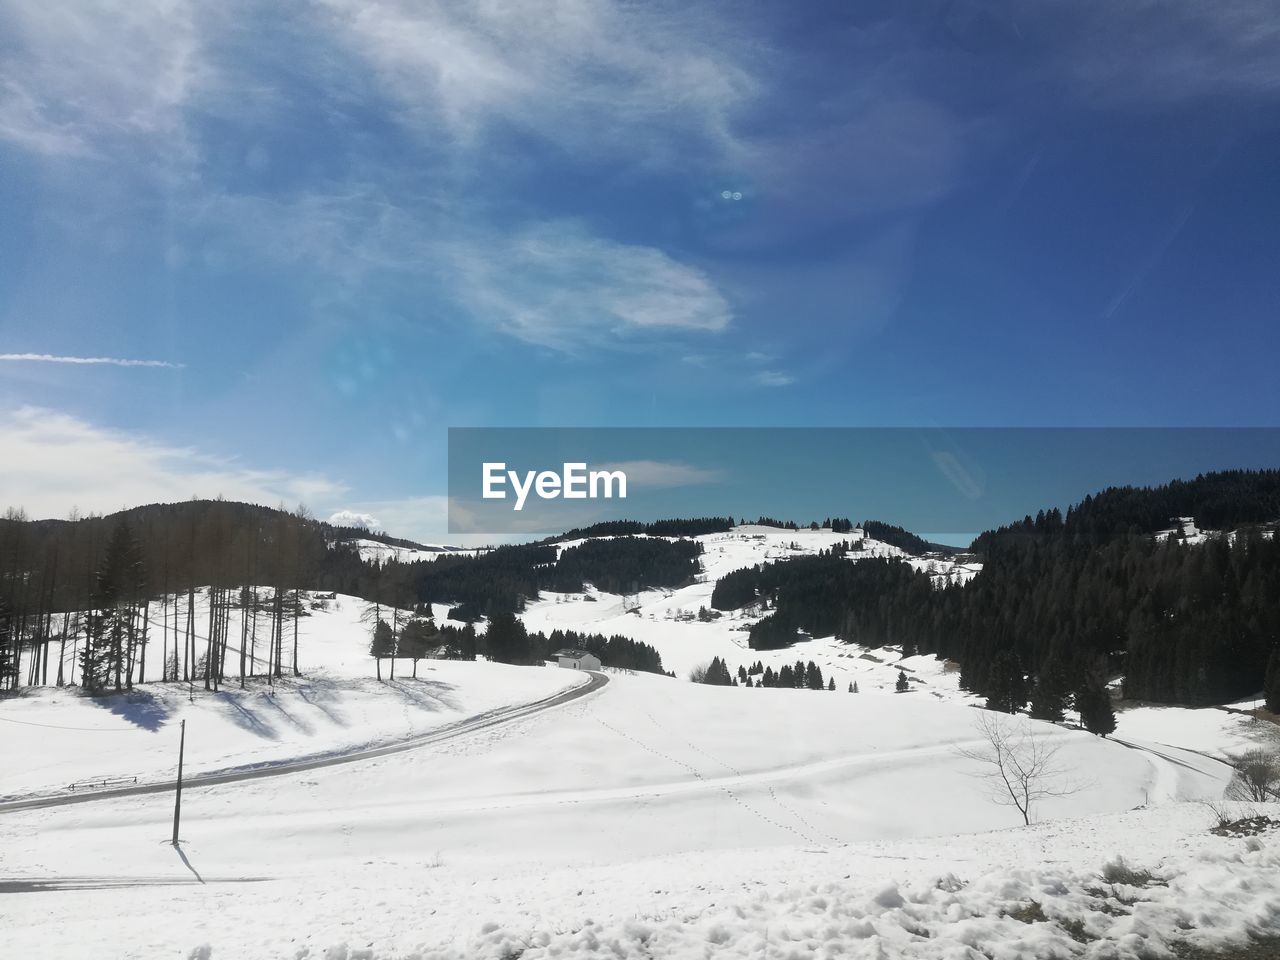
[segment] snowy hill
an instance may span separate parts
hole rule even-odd
[[[583,594],[544,593],[541,599],[530,603],[521,616],[529,629],[547,632],[557,629],[625,636],[654,646],[662,656],[665,667],[683,678],[695,667],[719,655],[732,669],[759,661],[774,667],[812,658],[842,691],[855,680],[861,689],[892,689],[899,668],[937,688],[928,691],[950,699],[958,693],[957,676],[932,658],[915,658],[901,662],[892,649],[869,651],[820,637],[783,650],[755,651],[748,649],[746,630],[763,615],[757,608],[725,612],[712,621],[699,621],[698,610],[711,606],[711,594],[717,580],[739,568],[807,556],[851,542],[859,547],[848,554],[850,563],[873,557],[898,558],[942,581],[963,582],[977,573],[981,566],[970,557],[912,557],[896,547],[867,538],[857,528],[851,533],[805,530],[791,531],[765,526],[745,525],[728,532],[695,537],[705,550],[700,559],[702,572],[696,583],[676,590],[649,590],[626,596],[593,590]],[[562,550],[582,541],[570,541],[560,545]]]

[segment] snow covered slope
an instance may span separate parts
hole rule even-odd
[[[549,632],[557,628],[624,636],[650,644],[661,653],[665,668],[685,678],[691,669],[719,655],[733,670],[759,661],[776,669],[798,659],[815,661],[827,677],[834,677],[839,691],[856,681],[861,689],[892,690],[899,669],[905,669],[931,697],[961,699],[956,671],[926,656],[900,663],[899,652],[890,648],[869,650],[836,642],[833,638],[814,638],[786,650],[754,651],[748,648],[747,629],[763,615],[757,610],[730,611],[707,623],[697,619],[698,610],[710,607],[715,582],[737,569],[826,551],[837,545],[862,542],[863,549],[849,552],[850,562],[871,557],[898,557],[942,581],[965,582],[981,568],[969,558],[944,557],[912,558],[896,547],[863,536],[860,530],[842,534],[827,529],[790,531],[766,526],[745,525],[728,532],[695,537],[705,547],[698,582],[677,590],[648,590],[628,597],[591,590],[584,594],[544,593],[541,600],[531,603],[521,617],[529,629]],[[569,541],[560,546],[569,547],[582,541]]]
[[[9,876],[47,883],[49,892],[23,893],[40,928],[18,924],[18,943],[68,957],[92,935],[116,948],[105,956],[154,956],[210,942],[214,957],[295,956],[302,945],[321,950],[341,939],[389,958],[419,942],[466,943],[487,915],[506,923],[538,903],[546,932],[602,917],[618,928],[647,901],[667,927],[683,915],[717,917],[758,937],[762,919],[788,902],[752,906],[762,876],[858,875],[857,898],[876,898],[892,876],[903,882],[930,872],[992,870],[991,841],[957,841],[954,836],[1020,824],[1018,814],[990,802],[957,745],[976,742],[975,710],[913,696],[712,688],[654,676],[614,676],[604,690],[559,709],[438,746],[307,774],[189,791],[183,808],[184,863],[160,842],[170,830],[171,798],[156,796],[0,815],[0,843]],[[1145,802],[1220,796],[1225,768],[1191,753],[1171,764],[1108,741],[1042,724],[1040,733],[1058,746],[1077,793],[1044,804],[1043,819],[1119,812]],[[1020,857],[1066,856],[1068,829],[1022,832]],[[131,886],[131,908],[114,916],[115,893],[76,887]],[[594,888],[589,913],[566,884],[574,875]],[[200,895],[170,886],[190,878],[193,869],[207,882]],[[503,902],[516,875],[528,878],[517,901]],[[891,842],[915,842],[906,870]],[[449,956],[503,956],[495,948]],[[557,674],[555,669],[525,668],[530,675]],[[747,912],[732,921],[734,897]],[[985,850],[973,864],[964,850]],[[697,877],[706,890],[688,894]]]
[[[287,676],[271,686],[259,676],[244,690],[230,677],[218,693],[204,691],[202,683],[149,683],[127,693],[98,698],[83,697],[78,688],[28,688],[21,697],[0,699],[0,765],[6,772],[0,784],[0,799],[61,791],[70,784],[92,779],[134,777],[144,781],[172,777],[176,759],[179,721],[187,720],[186,763],[189,774],[333,753],[412,736],[502,706],[537,700],[573,685],[576,679],[563,673],[481,662],[420,661],[415,681],[410,661],[399,661],[396,681],[378,682],[368,648],[367,602],[340,594],[333,600],[313,601],[310,615],[299,620],[300,679]],[[195,607],[199,649],[203,649],[208,596],[200,593]],[[266,643],[260,640],[253,650],[259,671],[266,672]],[[239,638],[239,611],[232,610],[229,637]],[[227,661],[233,671],[239,650],[235,643]],[[436,608],[440,622],[448,611]],[[153,636],[157,655],[161,638]]]

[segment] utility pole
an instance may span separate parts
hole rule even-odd
[[[185,741],[185,718],[180,725],[180,747],[178,768],[176,784],[175,807],[173,825],[172,844],[176,847],[179,843],[179,833],[181,798],[182,790],[183,760]]]

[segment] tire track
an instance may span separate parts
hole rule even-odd
[[[301,759],[232,768],[183,777],[183,790],[279,776],[386,756],[431,745],[531,716],[590,695],[608,684],[608,678],[604,673],[588,672],[586,683],[531,703],[491,710],[415,737],[370,747],[361,747],[348,751]],[[0,813],[16,810],[45,808],[124,797],[168,792],[175,789],[176,782],[168,780],[81,794],[34,797],[0,803]]]

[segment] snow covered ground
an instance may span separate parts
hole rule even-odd
[[[1015,811],[992,804],[955,745],[975,742],[975,710],[911,695],[848,694],[702,687],[662,677],[614,675],[604,690],[561,708],[448,743],[301,775],[189,791],[184,805],[182,860],[164,843],[172,816],[169,796],[148,796],[0,815],[0,842],[7,878],[26,892],[5,894],[11,948],[71,957],[88,942],[109,945],[104,957],[161,957],[209,943],[214,957],[315,956],[344,941],[377,957],[405,956],[423,942],[447,956],[501,957],[510,938],[545,935],[570,945],[542,956],[590,956],[603,937],[634,942],[629,955],[642,956],[636,922],[647,923],[671,948],[653,955],[702,955],[709,944],[737,944],[732,955],[758,955],[765,925],[780,946],[796,939],[867,941],[881,925],[902,939],[912,909],[922,925],[960,921],[964,890],[936,892],[929,878],[949,872],[974,883],[1004,863],[1041,864],[1004,880],[984,879],[971,909],[1053,888],[1059,859],[1092,871],[1116,853],[1145,858],[1161,846],[1117,828],[1106,843],[1076,838],[1057,818],[1126,811],[1142,803],[1220,796],[1226,768],[1192,753],[1164,759],[1080,733],[1042,725],[1041,734],[1057,745],[1076,794],[1044,803],[1037,829],[1000,830],[1021,823]],[[915,909],[886,890],[895,882],[932,899]],[[776,956],[813,955],[795,942]],[[524,668],[531,675],[558,674],[554,669]]]
[[[1240,742],[1242,717],[1220,711],[1141,707],[1120,714],[1119,742],[1020,719],[1057,753],[1064,795],[1043,800],[1027,828],[1015,810],[992,802],[978,764],[959,750],[983,747],[972,702],[946,663],[816,639],[770,654],[745,649],[745,613],[705,623],[687,617],[708,603],[715,577],[803,544],[812,552],[849,537],[826,532],[763,530],[707,537],[706,580],[679,591],[546,597],[525,615],[531,629],[567,628],[628,635],[655,645],[678,675],[718,654],[736,665],[814,659],[839,685],[835,692],[709,687],[654,675],[613,673],[603,689],[548,711],[392,755],[260,780],[203,786],[185,792],[180,849],[169,846],[173,799],[165,794],[113,798],[49,809],[0,811],[0,922],[10,954],[21,957],[366,960],[574,960],[601,957],[921,958],[955,960],[1088,957],[1097,960],[1165,956],[1170,937],[1204,945],[1232,943],[1280,926],[1280,839],[1213,837],[1204,800],[1220,799],[1230,769],[1207,754]],[[182,684],[150,685],[133,700],[91,702],[57,689],[0,702],[0,794],[22,794],[121,769],[163,779],[171,776],[176,720],[188,718],[188,770],[330,752],[416,733],[501,705],[539,699],[580,679],[566,670],[422,661],[418,680],[374,681],[362,601],[341,596],[301,623],[302,680],[187,698]],[[1136,887],[1105,883],[1099,876],[1118,856],[1153,876]],[[943,559],[937,576],[970,576],[973,570]],[[914,679],[910,694],[891,692],[899,668]]]
[[[414,680],[411,661],[398,661],[396,681],[379,683],[368,650],[369,626],[364,615],[369,605],[357,598],[341,595],[321,603],[299,622],[299,660],[302,678],[285,677],[270,687],[262,677],[251,680],[244,691],[230,678],[217,693],[205,691],[202,683],[149,683],[129,693],[96,699],[82,696],[78,688],[29,688],[23,696],[0,699],[0,799],[63,791],[69,784],[100,778],[171,779],[176,765],[179,721],[187,720],[185,763],[188,773],[202,773],[237,766],[332,754],[408,737],[503,706],[538,700],[573,685],[578,679],[558,671],[531,670],[500,664],[422,660]],[[208,598],[200,596],[195,607],[199,650],[204,648]],[[255,648],[258,670],[266,671],[267,643],[260,639]],[[233,610],[228,636],[239,639],[239,613]],[[229,669],[235,670],[239,643],[228,657]],[[292,626],[286,626],[286,641],[292,643]],[[447,610],[438,606],[436,616],[443,618]]]

